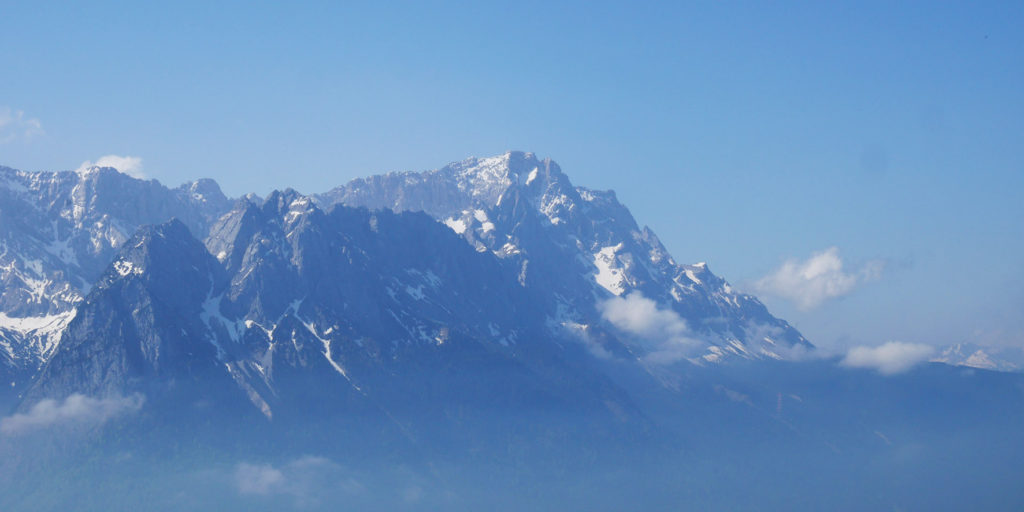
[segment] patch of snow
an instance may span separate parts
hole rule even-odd
[[[741,354],[750,354],[746,346],[742,344],[739,340],[733,339],[728,340],[729,347],[734,353]]]
[[[246,329],[251,329],[254,327],[258,328],[263,331],[266,335],[268,340],[273,341],[272,336],[273,329],[276,328],[276,325],[268,329],[264,327],[260,324],[252,320],[244,320],[244,325]]]
[[[461,235],[465,233],[466,229],[466,225],[464,221],[460,219],[450,218],[443,222],[456,233]]]
[[[546,216],[553,225],[560,225],[564,220],[557,214],[563,211],[571,211],[575,209],[575,205],[569,197],[564,194],[558,194],[556,195],[545,195],[543,204],[539,208],[542,213]]]
[[[80,300],[81,295],[66,282],[58,288],[54,289],[57,283],[42,276],[34,277],[18,268],[13,260],[7,265],[1,268],[0,277],[12,287],[18,287],[18,280],[23,286],[22,290],[26,292],[31,296],[30,303],[56,303],[53,301],[61,301],[71,304]],[[42,274],[42,267],[35,268],[35,260],[29,260],[26,266],[35,273],[35,270]]]
[[[508,256],[508,255],[517,254],[521,253],[521,250],[517,246],[510,242],[508,242],[498,251],[499,255],[503,255]]]
[[[725,357],[725,353],[720,347],[712,345],[708,347],[708,353],[703,356],[702,355],[702,359],[708,362],[714,363],[721,362]]]
[[[272,419],[273,415],[272,411],[269,405],[257,391],[250,385],[243,372],[232,363],[224,363],[229,374],[235,381],[246,393],[251,402],[269,419]],[[257,369],[262,373],[262,369],[257,364]]]
[[[49,328],[53,328],[63,320],[67,320],[70,312],[53,315],[49,315],[29,317],[11,317],[0,311],[0,328],[11,330],[21,333],[29,333]]]
[[[296,317],[316,339],[320,341],[324,348],[323,355],[331,366],[341,375],[353,385],[356,389],[361,391],[361,389],[352,381],[343,367],[333,360],[332,353],[331,340],[323,337],[318,334],[315,325],[311,322],[306,322],[297,316]],[[327,330],[331,331],[332,329]]]
[[[114,262],[114,269],[122,276],[127,276],[131,274],[142,275],[143,273],[141,269],[135,267],[133,263],[129,261],[123,260],[119,260]]]
[[[0,331],[6,331],[14,333],[30,340],[30,345],[39,356],[45,360],[54,352],[63,334],[65,328],[75,316],[78,311],[73,309],[62,313],[30,317],[11,317],[0,311]],[[5,347],[10,354],[10,347]]]
[[[535,167],[529,174],[525,183],[527,185],[529,185],[537,178],[539,169]]]
[[[963,361],[962,365],[964,366],[982,369],[997,369],[998,365],[991,359],[989,355],[982,350],[979,349]]]
[[[217,334],[214,325],[214,320],[226,331],[230,339],[236,343],[240,340],[243,328],[246,324],[242,320],[234,321],[224,317],[220,311],[220,304],[223,296],[219,295],[215,297],[208,295],[202,306],[202,310],[200,313],[200,319],[208,327],[208,340],[213,344],[217,351],[218,358],[223,360],[227,354],[217,338]]]
[[[699,285],[703,284],[702,282],[691,269],[686,269],[685,272],[686,275],[690,280]]]
[[[625,290],[625,277],[621,269],[612,267],[616,261],[616,252],[623,248],[623,243],[613,246],[608,246],[603,248],[594,254],[594,259],[593,263],[598,270],[594,278],[597,283],[604,288],[615,295],[621,295]]]

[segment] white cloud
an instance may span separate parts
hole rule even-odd
[[[340,492],[350,495],[361,493],[365,488],[341,466],[323,457],[305,456],[276,467],[270,464],[259,464],[241,463],[236,466],[234,474],[235,485],[238,492],[244,495],[269,496],[274,495],[291,496],[299,505],[309,505],[318,503],[332,493]]]
[[[9,107],[4,106],[0,108],[0,144],[13,142],[18,139],[29,140],[36,136],[44,134],[41,123],[38,119],[25,117],[24,112],[20,110],[13,110]]]
[[[267,495],[273,493],[282,491],[285,487],[286,481],[282,471],[268,464],[255,465],[246,463],[241,463],[236,467],[235,478],[239,492],[244,494]]]
[[[46,399],[32,406],[28,412],[15,414],[0,420],[0,432],[9,435],[14,435],[59,425],[76,424],[99,424],[119,415],[140,410],[145,398],[139,394],[123,397],[94,398],[75,393],[62,401]]]
[[[689,356],[703,344],[689,336],[689,331],[685,321],[674,311],[667,309],[660,309],[654,301],[646,298],[640,292],[634,291],[624,297],[614,297],[598,304],[603,317],[619,329],[634,336],[649,353],[644,358],[650,362],[665,364],[674,362]]]
[[[141,158],[130,156],[107,155],[101,157],[94,162],[88,161],[83,162],[76,171],[81,172],[87,170],[92,167],[111,167],[123,173],[138,179],[145,179],[146,177],[143,171]]]
[[[859,346],[850,349],[841,364],[849,367],[874,369],[885,375],[890,375],[903,372],[920,363],[927,361],[934,352],[934,348],[928,345],[891,341],[876,347]]]
[[[828,300],[849,294],[859,285],[879,278],[884,265],[882,261],[872,261],[865,264],[858,270],[850,272],[844,271],[838,247],[832,247],[814,254],[806,261],[789,260],[772,273],[758,280],[754,285],[758,292],[774,295],[794,302],[801,310],[809,310]]]

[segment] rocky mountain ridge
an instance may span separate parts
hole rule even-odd
[[[110,168],[94,167],[79,171],[53,172],[26,172],[0,167],[0,332],[0,368],[11,375],[16,389],[52,355],[74,311],[121,247],[141,226],[163,222],[171,218],[181,219],[197,236],[204,236],[209,224],[229,208],[230,203],[213,180],[199,180],[170,190],[154,180],[138,180]]]
[[[552,292],[547,296],[551,323],[574,332],[581,338],[596,339],[587,332],[608,323],[601,310],[602,303],[634,294],[678,315],[686,324],[688,335],[698,340],[701,350],[684,354],[691,361],[715,362],[729,356],[787,358],[793,350],[811,349],[810,343],[787,323],[772,316],[754,296],[736,291],[724,280],[712,273],[704,263],[689,265],[677,263],[649,228],[640,228],[626,207],[617,201],[614,192],[575,187],[554,161],[539,159],[531,153],[511,152],[496,157],[464,160],[434,171],[394,173],[360,179],[316,197],[320,204],[339,204],[406,211],[423,211],[450,227],[478,250],[492,252],[507,265],[519,269],[519,281],[543,283]]]
[[[678,508],[793,510],[793,496],[811,488],[821,491],[804,497],[807,509],[835,508],[835,496],[843,496],[848,510],[876,510],[922,503],[928,508],[992,508],[993,496],[1019,496],[1023,393],[1022,375],[928,364],[894,375],[839,365],[837,359],[781,360],[814,349],[796,330],[701,265],[677,264],[649,229],[641,228],[613,194],[575,187],[554,163],[521,152],[470,160],[425,173],[392,174],[359,180],[323,195],[306,196],[291,190],[228,201],[210,181],[169,189],[108,170],[36,175],[14,172],[0,192],[7,294],[18,309],[2,310],[12,348],[4,377],[15,383],[1,398],[10,413],[0,419],[0,508],[7,510],[117,509],[335,509],[342,504],[368,510],[522,508],[629,509],[642,502],[660,510]],[[983,362],[965,347],[946,356]],[[948,489],[935,482],[967,482]],[[47,290],[72,290],[65,298]]]
[[[53,354],[75,310],[120,249],[139,227],[178,218],[228,270],[244,263],[245,255],[224,236],[245,236],[257,209],[288,198],[290,202],[276,205],[285,225],[301,222],[320,204],[426,211],[477,250],[492,253],[522,287],[545,290],[534,294],[550,333],[585,341],[597,353],[644,350],[645,341],[608,323],[602,316],[601,301],[637,294],[677,313],[687,326],[689,336],[708,341],[706,353],[686,352],[688,360],[715,361],[728,354],[746,357],[783,357],[775,347],[810,346],[793,328],[769,315],[754,297],[736,292],[703,265],[677,265],[650,230],[638,228],[628,211],[615,200],[614,193],[575,188],[554,162],[537,160],[532,154],[512,152],[494,158],[465,160],[437,171],[386,175],[359,180],[325,194],[305,198],[292,192],[275,193],[265,201],[250,196],[233,204],[212,180],[199,180],[170,190],[153,180],[139,180],[105,167],[73,172],[26,172],[0,168],[0,240],[3,244],[0,301],[0,332],[4,361],[18,390]],[[272,236],[288,238],[282,231]]]

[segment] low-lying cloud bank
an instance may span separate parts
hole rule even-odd
[[[703,346],[701,342],[689,336],[689,330],[684,319],[671,309],[661,309],[654,301],[643,296],[640,292],[634,291],[624,297],[614,297],[598,304],[598,308],[604,319],[619,329],[633,336],[647,352],[645,358],[649,363],[668,364],[690,356]]]
[[[815,253],[805,261],[790,260],[770,274],[758,280],[754,285],[756,292],[772,295],[792,301],[802,310],[810,310],[828,300],[847,295],[860,285],[878,279],[881,275],[884,265],[882,261],[877,260],[866,263],[860,269],[850,272],[844,271],[844,265],[837,247],[831,247],[823,251]]]
[[[120,415],[138,411],[144,403],[144,398],[140,393],[122,397],[93,398],[80,394],[74,394],[61,401],[50,399],[45,399],[34,405],[26,413],[19,413],[0,419],[0,432],[6,435],[16,435],[56,426],[74,424],[98,425]]]
[[[850,349],[840,364],[848,367],[873,369],[885,375],[892,375],[906,371],[916,365],[929,360],[936,350],[928,345],[891,341],[876,347],[858,346]]]

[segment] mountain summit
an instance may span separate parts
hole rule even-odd
[[[639,227],[627,208],[617,201],[614,192],[575,187],[552,159],[541,160],[531,153],[509,152],[503,155],[483,159],[471,158],[433,171],[394,173],[358,179],[315,198],[323,205],[340,204],[398,211],[423,211],[448,226],[479,251],[493,253],[507,266],[516,268],[521,284],[541,284],[550,291],[545,298],[550,324],[574,332],[601,352],[609,351],[595,331],[614,331],[619,337],[642,338],[646,335],[628,317],[608,313],[632,306],[664,312],[669,322],[677,315],[676,334],[693,341],[677,355],[695,361],[712,362],[735,356],[747,358],[785,358],[795,350],[811,349],[810,343],[786,322],[772,316],[756,297],[735,290],[701,263],[690,265],[676,263],[651,229]],[[633,343],[632,350],[643,350],[649,341]]]

